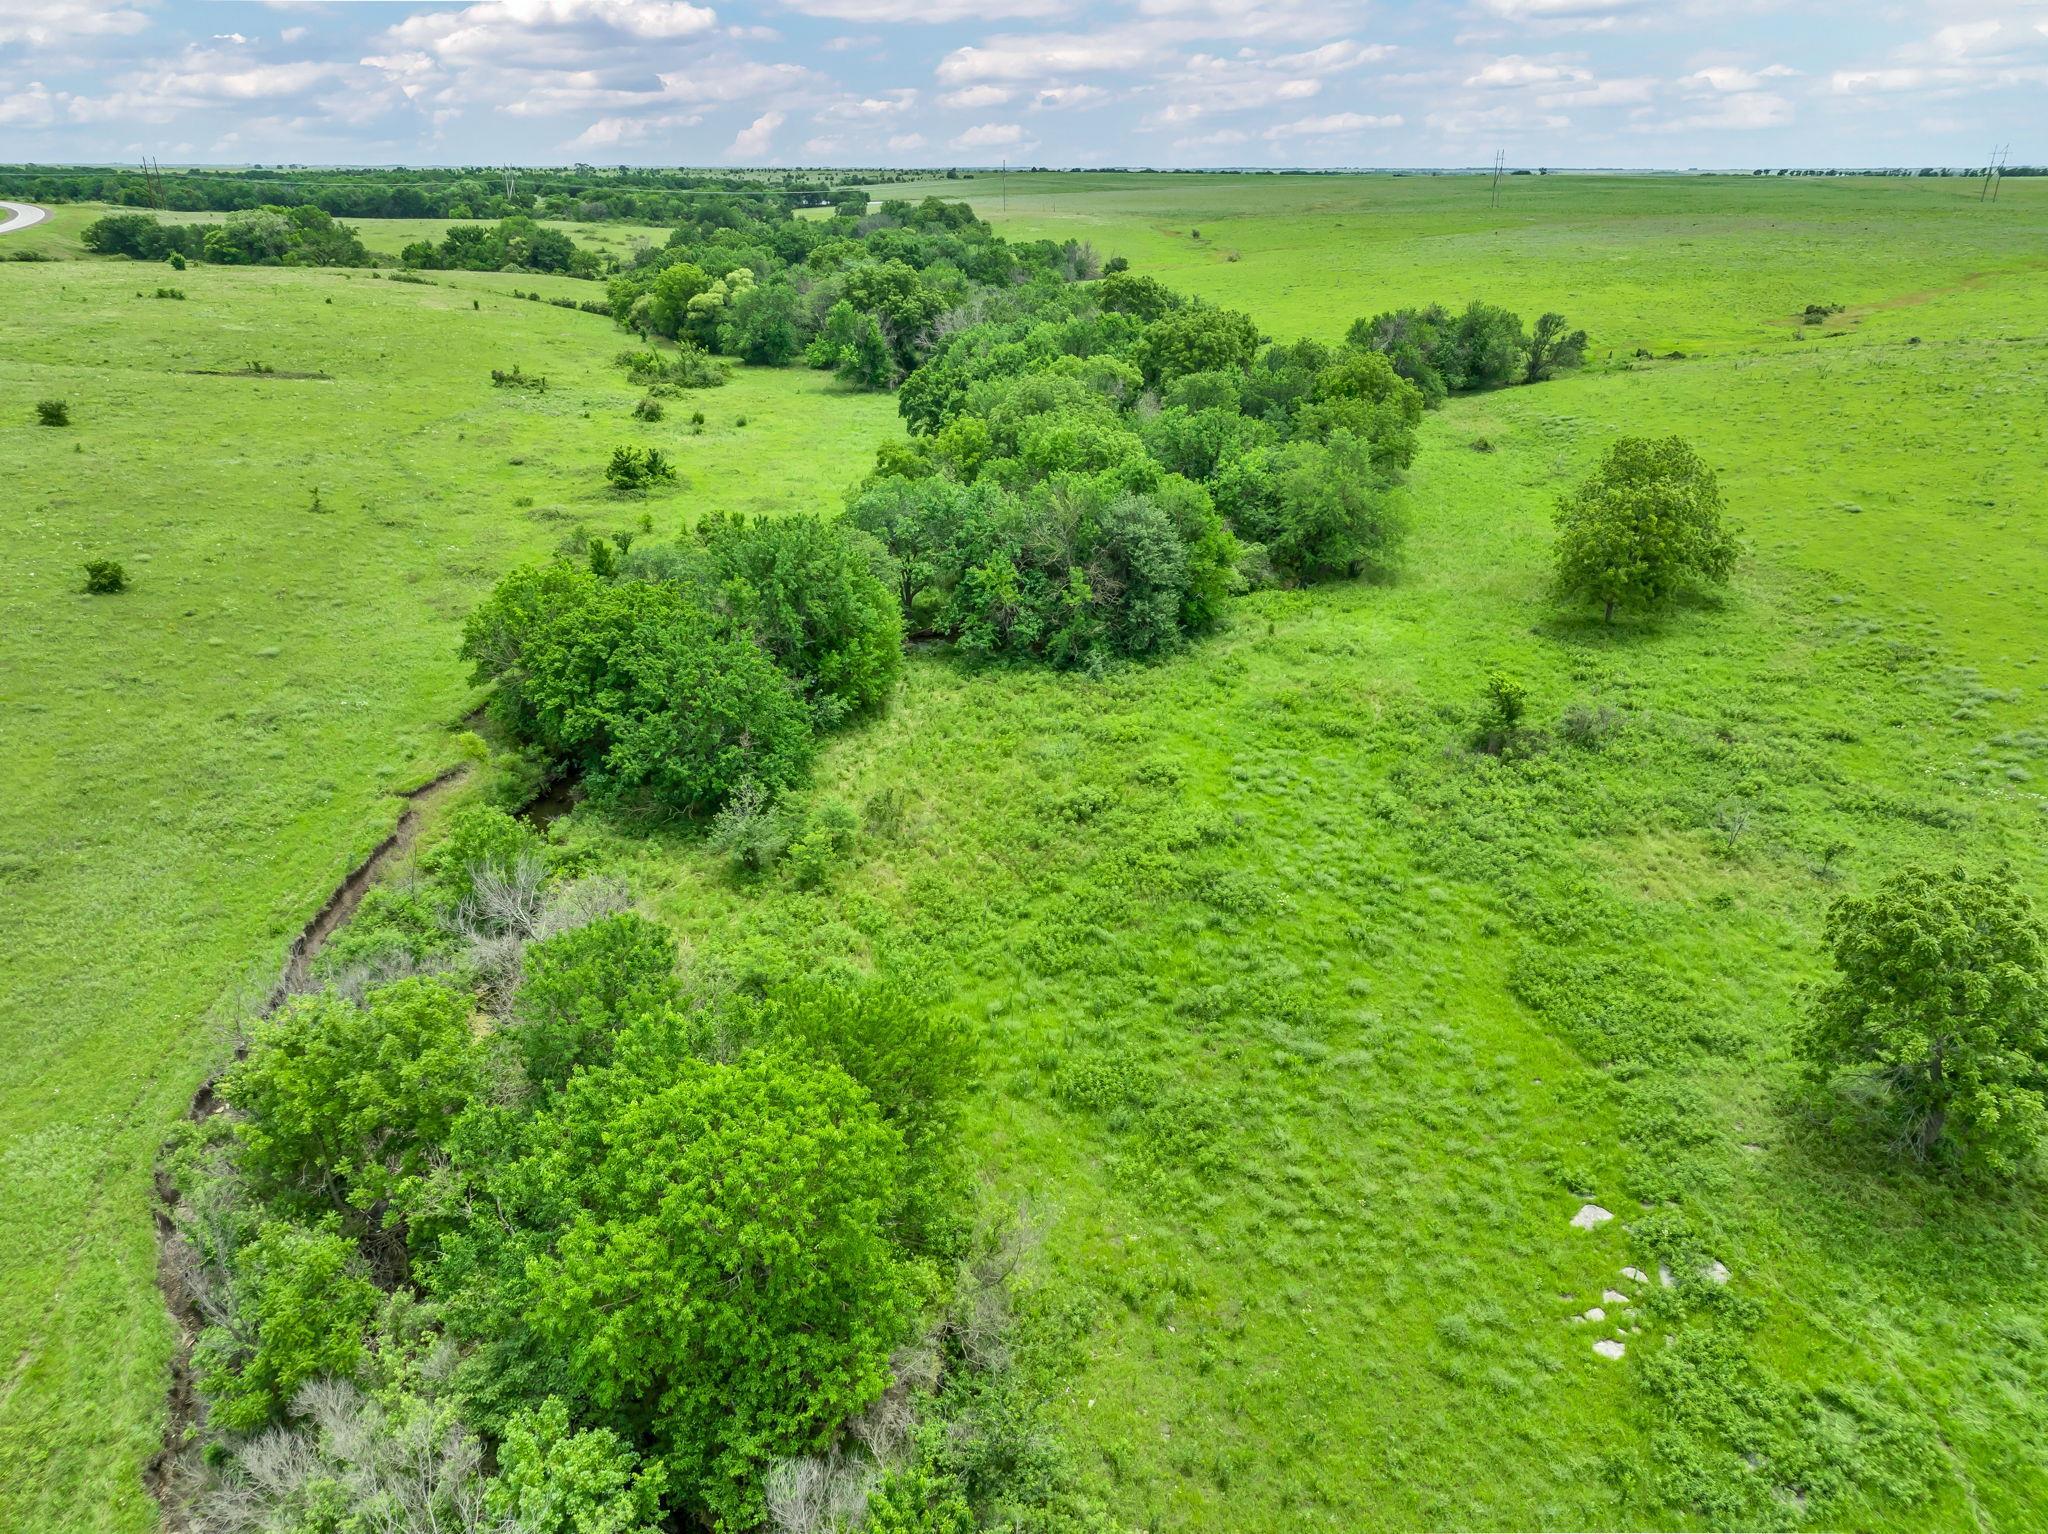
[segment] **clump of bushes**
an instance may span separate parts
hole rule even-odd
[[[1475,301],[1456,316],[1441,305],[1390,311],[1354,322],[1347,335],[1350,344],[1386,355],[1399,374],[1417,385],[1432,408],[1450,394],[1542,381],[1582,364],[1588,341],[1585,331],[1569,329],[1563,315],[1546,311],[1530,333],[1513,311]]]
[[[1823,323],[1831,316],[1842,311],[1844,306],[1838,303],[1831,304],[1808,303],[1802,311],[1802,322],[1807,325],[1818,325]]]
[[[55,398],[38,401],[35,407],[35,412],[39,424],[48,427],[64,427],[70,425],[70,416],[68,402]]]
[[[659,447],[616,446],[606,468],[606,478],[613,487],[622,492],[638,492],[660,483],[673,482],[677,476],[674,466]]]
[[[85,591],[90,594],[117,594],[127,590],[128,583],[123,566],[115,561],[104,559],[95,559],[85,562]]]
[[[658,422],[663,418],[664,408],[660,400],[651,395],[644,395],[635,405],[632,413],[634,418],[646,422]]]
[[[514,364],[509,370],[493,369],[491,375],[493,386],[500,388],[513,388],[544,392],[548,386],[546,376],[526,374],[520,364]]]
[[[187,297],[182,289],[166,286],[159,286],[154,291],[153,297],[157,299],[183,300]]]
[[[621,351],[615,359],[618,365],[626,369],[630,382],[658,393],[686,389],[721,387],[729,381],[731,364],[709,354],[700,346],[685,343],[672,352],[650,349]]]

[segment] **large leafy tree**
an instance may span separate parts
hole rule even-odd
[[[811,710],[751,634],[712,610],[683,582],[606,581],[584,568],[558,563],[515,571],[473,612],[465,627],[463,654],[473,662],[475,680],[499,683],[492,705],[508,728],[562,764],[581,771],[594,799],[686,811],[714,807],[746,780],[773,791],[793,785],[807,771],[813,744]]]
[[[682,1058],[657,1081],[633,1084],[624,1071],[577,1077],[564,1094],[526,1179],[549,1187],[571,1212],[556,1241],[529,1263],[530,1325],[558,1358],[587,1408],[652,1443],[681,1493],[725,1528],[751,1528],[760,1520],[758,1477],[769,1460],[812,1448],[887,1387],[889,1357],[914,1315],[918,1286],[885,1234],[901,1196],[902,1139],[859,1085],[835,1066],[760,1052],[731,1065]]]
[[[1675,436],[1661,439],[1626,437],[1615,441],[1588,480],[1561,498],[1555,513],[1559,536],[1556,548],[1557,583],[1562,593],[1598,601],[1608,622],[1618,606],[1647,607],[1667,601],[1689,585],[1726,585],[1739,549],[1736,536],[1722,521],[1723,504],[1716,475],[1687,443]]]
[[[1828,914],[1827,937],[1835,974],[1816,990],[1802,1047],[1811,1075],[1822,1082],[1847,1074],[1872,1087],[1903,1148],[1923,1159],[1953,1138],[1969,1159],[1994,1170],[2011,1170],[2023,1164],[2048,1130],[2048,931],[2008,867],[1983,876],[1910,867],[1888,877],[1869,895],[1838,898]]]
[[[827,715],[834,717],[875,707],[885,699],[902,671],[902,616],[891,588],[895,573],[884,550],[871,536],[844,522],[805,514],[770,518],[714,515],[698,527],[723,599],[734,617],[752,629],[777,663]]]

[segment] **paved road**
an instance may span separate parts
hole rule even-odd
[[[0,209],[11,216],[0,222],[0,235],[36,225],[48,217],[47,210],[36,206],[0,200]]]

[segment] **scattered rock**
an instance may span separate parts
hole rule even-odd
[[[1593,1349],[1599,1356],[1611,1360],[1618,1360],[1624,1356],[1626,1350],[1625,1344],[1617,1340],[1603,1339],[1593,1343]]]
[[[1597,1306],[1589,1308],[1580,1318],[1585,1321],[1598,1322],[1605,1321],[1605,1311]]]
[[[1725,1285],[1731,1277],[1730,1270],[1718,1260],[1711,1263],[1705,1271],[1705,1276],[1712,1282],[1718,1285]]]
[[[1649,1282],[1648,1275],[1633,1266],[1626,1266],[1619,1270],[1622,1276],[1638,1284],[1645,1284]]]
[[[1601,1297],[1603,1303],[1620,1304],[1629,1304],[1629,1295],[1610,1288],[1603,1290]]]
[[[1612,1212],[1596,1204],[1586,1204],[1569,1222],[1574,1228],[1591,1229],[1612,1219]]]
[[[1676,1287],[1676,1281],[1668,1266],[1660,1263],[1658,1267],[1658,1279],[1661,1287],[1668,1289]]]

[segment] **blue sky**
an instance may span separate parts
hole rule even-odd
[[[1522,165],[1710,166],[1973,164],[2009,140],[2015,162],[2048,160],[2048,0],[1919,0],[1896,4],[1791,3],[1787,0],[1467,0],[1449,5],[1350,0],[571,0],[0,0],[0,160],[227,162],[830,164],[1466,165],[1490,161],[1497,147]]]

